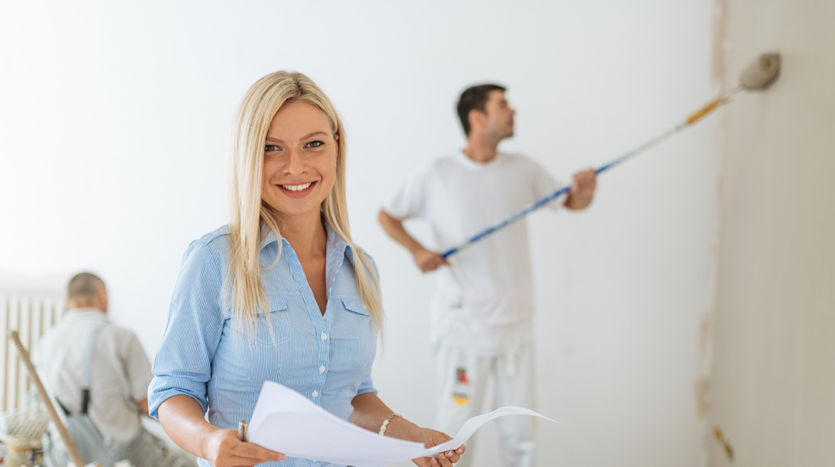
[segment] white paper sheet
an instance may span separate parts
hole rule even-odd
[[[509,406],[500,408],[490,413],[471,418],[462,427],[453,440],[428,449],[421,444],[383,436],[361,428],[337,417],[314,404],[298,393],[280,384],[268,381],[263,386],[249,425],[249,441],[271,450],[283,453],[288,456],[362,467],[377,467],[425,456],[433,456],[441,452],[456,449],[463,444],[484,424],[496,418],[511,415],[523,415],[534,416],[557,423],[549,418],[527,409]]]

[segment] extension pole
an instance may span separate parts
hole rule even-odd
[[[75,446],[66,428],[63,424],[60,418],[31,361],[29,353],[20,341],[18,331],[12,330],[9,335],[17,350],[20,358],[23,362],[30,378],[34,383],[37,389],[39,395],[47,409],[49,415],[59,432],[61,438],[69,455],[76,467],[84,467],[84,463]],[[96,467],[101,467],[96,462]]]
[[[731,96],[743,90],[741,86],[735,88],[710,102],[689,116],[686,120],[651,140],[596,169],[594,174],[599,174],[652,147],[694,124],[720,106],[726,104]],[[572,186],[568,185],[532,203],[500,222],[478,233],[462,244],[445,251],[441,256],[445,259],[477,242],[487,236],[505,227],[560,196],[570,191]]]

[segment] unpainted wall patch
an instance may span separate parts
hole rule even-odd
[[[719,84],[721,90],[726,90],[726,60],[727,38],[728,0],[714,0],[713,10],[712,33],[712,66],[711,73],[713,82]]]

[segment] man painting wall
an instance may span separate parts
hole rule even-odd
[[[461,244],[474,234],[512,214],[528,204],[563,187],[532,159],[498,151],[499,142],[513,135],[515,110],[508,104],[504,87],[492,83],[467,88],[460,97],[456,110],[467,138],[467,146],[461,151],[434,161],[427,168],[412,175],[393,198],[379,213],[379,221],[388,234],[411,253],[417,266],[424,272],[438,271],[438,286],[431,305],[431,324],[438,403],[436,425],[443,431],[454,432],[469,418],[480,413],[488,380],[494,384],[495,406],[513,405],[534,408],[533,295],[526,223],[524,219],[496,232],[446,260],[414,239],[404,228],[403,220],[421,218],[430,224],[437,248],[442,251]],[[531,466],[534,440],[534,419],[530,417],[509,417],[498,420],[503,466]],[[569,196],[550,202],[551,209],[583,210],[590,205],[596,186],[594,169],[575,173]],[[472,461],[469,455],[456,465],[466,466]]]

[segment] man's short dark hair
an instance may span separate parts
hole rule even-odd
[[[87,272],[82,272],[74,276],[69,282],[67,289],[67,299],[80,303],[90,303],[94,301],[100,287],[104,287],[104,283],[97,275]]]
[[[460,96],[457,106],[457,112],[466,135],[469,135],[471,129],[468,116],[471,110],[477,110],[486,114],[486,104],[489,99],[489,95],[491,91],[500,91],[504,92],[506,88],[502,86],[494,84],[482,84],[467,88]]]

